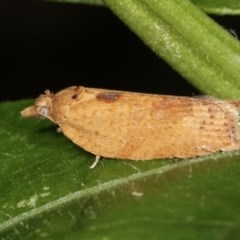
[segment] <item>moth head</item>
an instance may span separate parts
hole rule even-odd
[[[52,99],[54,95],[55,94],[51,93],[48,89],[47,91],[46,89],[45,94],[43,94],[38,97],[35,102],[35,105],[25,108],[21,113],[22,116],[25,117],[41,117],[46,118],[52,120],[51,118],[52,104]]]

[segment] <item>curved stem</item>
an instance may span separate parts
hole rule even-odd
[[[173,0],[169,1],[159,0],[104,0],[104,3],[114,12],[149,46],[160,56],[164,59],[176,70],[193,84],[205,93],[221,97],[230,98],[228,97],[238,98],[240,95],[240,81],[238,81],[240,69],[240,45],[237,40],[196,7],[189,0]]]

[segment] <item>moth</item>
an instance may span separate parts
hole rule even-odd
[[[73,86],[62,90],[54,95],[48,90],[37,98],[34,105],[26,108],[20,113],[24,117],[42,117],[47,119],[58,125],[62,133],[73,142],[82,148],[96,156],[96,163],[100,157],[135,160],[146,160],[166,158],[187,158],[211,154],[220,151],[228,151],[235,150],[240,148],[240,138],[239,117],[240,101],[236,100],[222,100],[209,97],[189,97],[149,94],[90,88],[86,88],[82,86]]]

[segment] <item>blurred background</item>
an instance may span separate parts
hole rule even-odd
[[[191,95],[201,94],[177,73],[143,44],[139,38],[133,33],[107,8],[85,5],[55,3],[36,0],[0,0],[0,58],[1,62],[0,73],[0,101],[13,100],[36,97],[47,88],[55,92],[68,86],[75,85],[133,91],[149,92],[162,94]],[[239,17],[213,17],[217,22],[230,31],[240,33]]]

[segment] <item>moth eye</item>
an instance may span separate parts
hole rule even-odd
[[[78,94],[73,94],[71,98],[73,99],[77,99],[78,98]]]
[[[47,117],[48,117],[48,114],[49,110],[46,106],[42,106],[40,109],[40,111],[39,111],[42,116]]]

